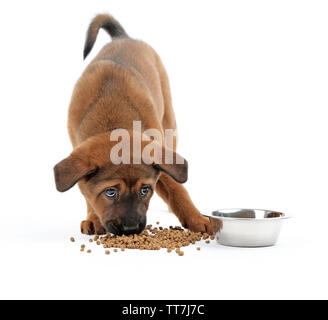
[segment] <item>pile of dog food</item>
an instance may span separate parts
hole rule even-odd
[[[111,253],[108,249],[112,248],[114,252],[118,252],[119,248],[122,252],[126,249],[153,250],[159,250],[163,248],[167,249],[168,253],[175,251],[179,256],[183,256],[184,252],[180,248],[194,245],[199,241],[204,240],[210,244],[210,240],[214,240],[214,236],[210,236],[208,233],[193,232],[184,229],[178,226],[166,228],[160,227],[153,227],[152,225],[148,225],[143,232],[139,234],[116,236],[109,233],[103,236],[96,235],[93,239],[91,237],[88,242],[92,243],[95,242],[97,246],[102,246],[106,249],[104,253],[108,255]],[[83,253],[86,249],[86,245],[82,244],[80,250]],[[73,237],[69,240],[76,242]],[[91,253],[90,248],[85,252]],[[200,251],[200,246],[196,248]]]

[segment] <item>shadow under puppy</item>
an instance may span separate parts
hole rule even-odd
[[[148,129],[158,129],[163,135],[166,129],[176,130],[176,123],[172,105],[168,77],[159,57],[153,49],[144,42],[131,39],[120,24],[112,17],[103,13],[95,17],[89,26],[84,51],[84,59],[94,46],[99,29],[103,28],[112,36],[112,42],[103,47],[93,61],[89,64],[76,84],[70,103],[68,121],[68,131],[74,150],[68,157],[57,164],[54,169],[57,190],[65,192],[77,183],[87,202],[87,219],[81,223],[81,232],[87,234],[102,234],[109,232],[119,235],[143,232],[146,225],[146,214],[151,196],[155,190],[178,218],[181,224],[192,231],[213,233],[208,218],[203,217],[194,205],[182,184],[187,180],[187,160],[175,161],[171,164],[159,163],[146,164],[142,162],[138,164],[113,164],[110,155],[111,150],[117,142],[110,141],[110,135],[113,130],[123,128],[132,134],[134,121],[140,121],[142,132]],[[180,156],[175,154],[176,142],[175,137],[173,143],[174,156],[181,160]]]

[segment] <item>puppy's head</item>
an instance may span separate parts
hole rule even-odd
[[[180,158],[178,165],[176,161],[172,164],[155,163],[147,164],[143,163],[137,164],[113,164],[110,158],[110,150],[113,146],[106,137],[94,139],[90,139],[85,142],[79,147],[73,151],[71,155],[57,164],[54,169],[57,190],[62,192],[66,191],[72,187],[78,182],[80,190],[106,230],[117,235],[128,234],[141,233],[144,229],[146,225],[146,213],[148,209],[149,202],[155,190],[157,181],[161,172],[164,172],[180,183],[187,181],[187,161],[174,153],[174,159]]]

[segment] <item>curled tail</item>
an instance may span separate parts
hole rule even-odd
[[[113,38],[124,37],[129,37],[125,31],[118,21],[111,16],[107,14],[98,14],[92,21],[89,26],[87,33],[84,49],[83,55],[85,59],[92,49],[96,40],[100,27],[107,31],[109,35]]]

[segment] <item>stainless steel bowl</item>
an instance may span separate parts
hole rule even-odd
[[[250,209],[222,209],[203,214],[209,218],[214,231],[217,242],[223,245],[229,246],[246,247],[256,247],[271,246],[275,244],[279,236],[282,224],[282,220],[288,218],[286,215],[280,212],[268,210]]]

